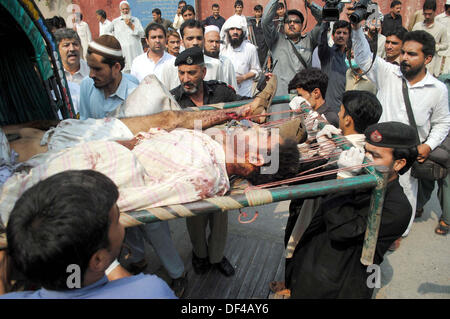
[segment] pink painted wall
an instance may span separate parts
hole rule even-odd
[[[119,4],[121,0],[72,0],[72,3],[79,5],[85,20],[89,25],[94,38],[98,36],[98,24],[95,15],[96,9],[102,9],[106,11],[109,19],[111,20],[119,16]],[[211,7],[213,3],[219,3],[221,15],[226,18],[234,14],[234,0],[197,0],[196,5],[196,10],[199,19],[204,19],[211,14]],[[404,26],[407,26],[415,11],[421,9],[425,0],[403,0],[402,13]],[[244,14],[248,16],[253,15],[253,7],[257,4],[261,4],[264,8],[269,0],[244,0]],[[288,8],[295,8],[304,13],[304,0],[286,0]],[[385,14],[389,12],[389,6],[392,0],[376,0],[380,7],[381,12]],[[309,13],[307,31],[313,28],[315,24],[314,18]],[[438,8],[437,13],[443,12],[445,0],[437,0]],[[323,7],[324,1],[320,0],[312,0]],[[345,10],[342,16],[344,17]]]
[[[226,18],[234,14],[234,0],[199,0],[199,18],[203,19],[212,14],[211,7],[213,3],[219,3],[221,15]],[[425,0],[400,0],[402,3],[402,14],[404,26],[408,25],[410,19],[413,15],[415,11],[421,9]],[[258,4],[261,4],[264,8],[269,1],[270,0],[244,0],[244,15],[249,16],[253,15],[253,7]],[[304,5],[304,0],[286,0],[288,9],[295,8],[305,14]],[[387,14],[389,12],[391,0],[374,0],[379,4],[380,10],[383,14]],[[315,24],[315,19],[309,14],[307,31],[311,30]],[[444,12],[443,11],[445,0],[437,0],[438,13]],[[325,2],[321,0],[312,0],[319,5],[323,6]],[[342,14],[342,18],[346,17]]]
[[[112,20],[120,15],[119,4],[122,0],[72,0],[72,3],[80,5],[80,9],[83,14],[83,20],[87,22],[91,31],[93,39],[94,38],[98,37],[99,29],[99,25],[97,21],[95,12],[99,9],[103,9],[107,14],[107,18],[112,21]]]

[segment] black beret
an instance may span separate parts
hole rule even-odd
[[[204,58],[202,49],[198,47],[195,46],[185,50],[178,55],[175,60],[175,66],[181,65],[182,64],[193,65],[197,65],[203,63],[204,63]]]
[[[304,18],[303,14],[299,11],[295,9],[292,9],[287,11],[287,14],[286,19],[288,15],[297,15],[300,19],[302,23],[304,22]]]
[[[409,125],[399,122],[384,122],[382,123],[378,123],[371,125],[366,129],[364,133],[366,138],[366,142],[371,144],[375,146],[393,148],[408,148],[413,147],[418,145],[419,143],[416,130]]]

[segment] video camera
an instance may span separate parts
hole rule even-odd
[[[341,9],[339,6],[340,3],[351,3],[351,0],[324,0],[325,2],[322,13],[322,20],[327,22],[330,21],[338,21],[339,19]]]
[[[349,17],[351,23],[356,24],[366,19],[375,14],[378,9],[378,5],[370,0],[360,0],[355,2],[350,10],[355,10]],[[340,12],[342,9],[342,5],[340,6],[339,4],[349,3],[353,2],[350,0],[324,0],[325,2],[322,13],[322,17],[323,21],[335,21],[339,20]],[[376,19],[378,17],[373,17]]]
[[[355,2],[353,6],[350,10],[354,10],[354,11],[349,17],[350,22],[353,24],[357,24],[364,20],[368,19],[370,16],[374,14],[376,10],[375,7],[379,7],[370,0],[360,0],[356,2]]]

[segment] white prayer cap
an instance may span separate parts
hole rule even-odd
[[[229,19],[228,18],[222,27],[222,31],[223,29],[226,33],[229,29],[233,28],[237,28],[243,30],[246,35],[247,33],[247,24],[245,16],[232,15]]]
[[[107,58],[118,59],[123,58],[122,51],[120,43],[114,36],[110,35],[103,35],[98,38],[90,42],[88,46],[88,49],[93,52]]]
[[[122,4],[127,4],[130,8],[130,5],[128,1],[124,0],[122,1],[121,1],[119,5],[119,10],[121,8]]]
[[[209,25],[205,27],[205,33],[204,31],[205,36],[208,32],[214,31],[218,33],[220,33],[220,29],[217,26],[213,25]]]

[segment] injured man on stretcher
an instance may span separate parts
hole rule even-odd
[[[239,107],[225,110],[203,111],[198,112],[168,111],[143,117],[118,119],[112,118],[82,121],[70,119],[62,121],[54,128],[44,131],[33,128],[21,128],[17,126],[3,127],[3,141],[6,135],[17,134],[21,138],[9,142],[1,157],[11,159],[13,151],[19,154],[18,162],[22,162],[24,169],[16,172],[5,181],[0,192],[0,208],[2,225],[6,226],[9,215],[16,201],[24,191],[41,180],[65,170],[92,169],[100,172],[111,178],[119,188],[120,195],[118,205],[121,212],[125,212],[194,201],[209,197],[225,195],[230,187],[229,176],[234,175],[241,176],[256,184],[258,175],[266,182],[272,179],[283,179],[296,175],[299,156],[296,142],[280,138],[278,131],[258,128],[237,128],[225,130],[211,127],[229,120],[230,111],[241,117],[248,116],[258,105],[258,101]],[[207,131],[193,130],[195,121],[203,127]]]

